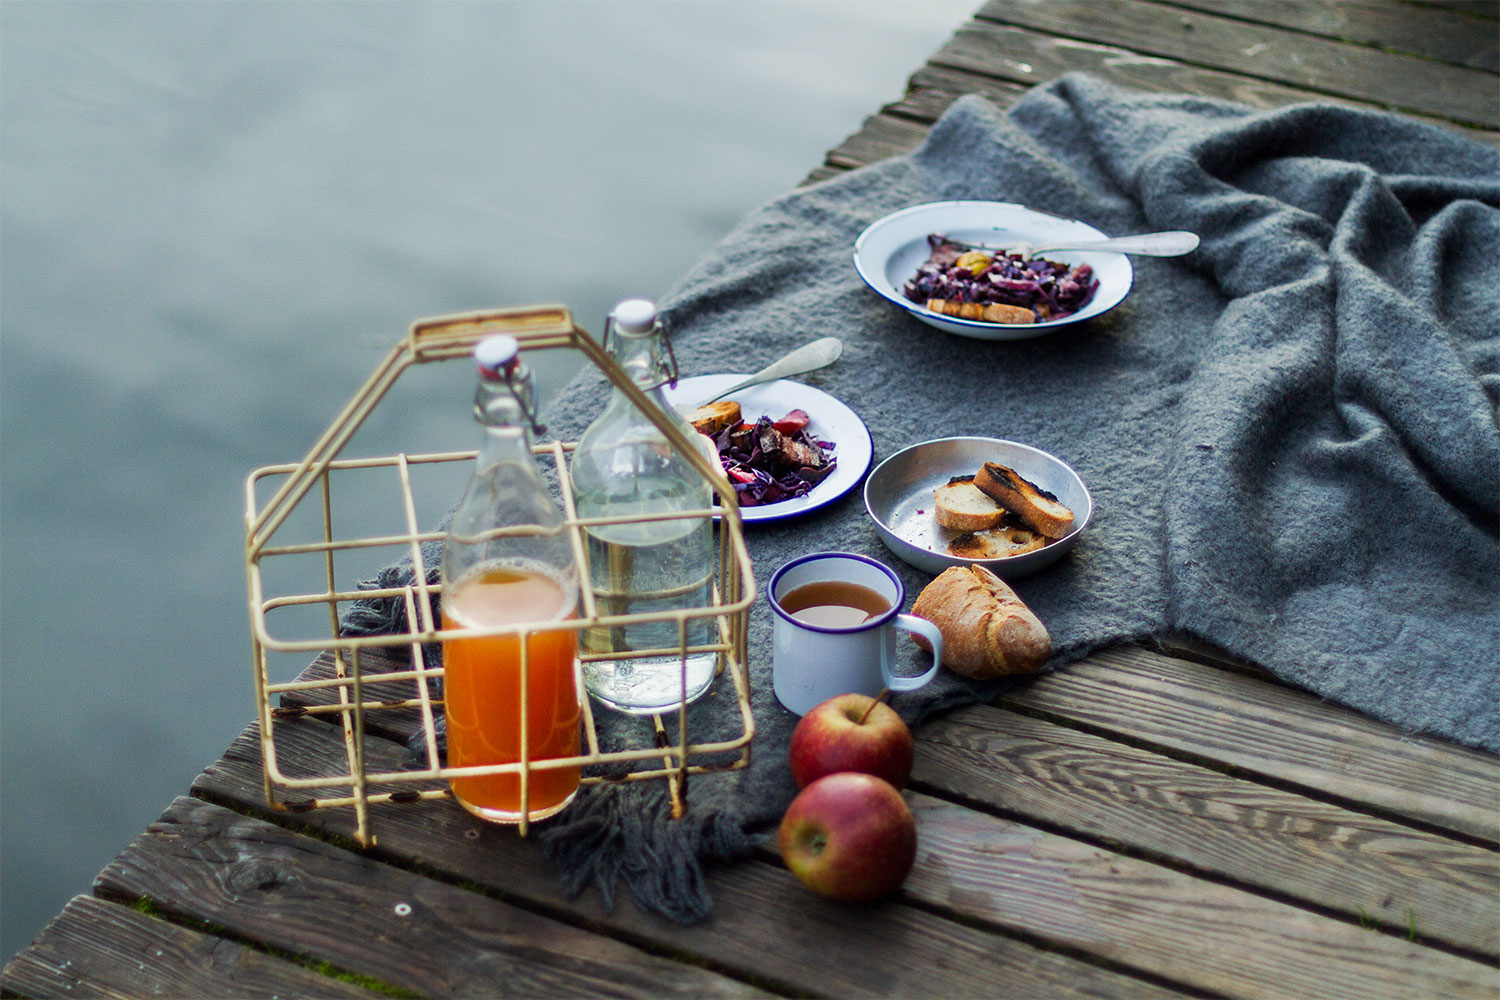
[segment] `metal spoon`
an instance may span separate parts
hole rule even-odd
[[[842,340],[835,337],[826,337],[797,348],[748,378],[710,397],[689,405],[678,405],[680,411],[689,411],[716,401],[746,388],[766,382],[812,371],[826,366],[839,358],[843,348]]]
[[[1110,251],[1162,257],[1183,255],[1197,248],[1200,241],[1196,234],[1183,230],[1123,236],[1093,241],[1065,241],[1036,244],[1017,242],[1007,247],[995,247],[950,240],[957,245],[990,252],[1001,252],[1020,255],[1024,259],[1028,260],[1043,252],[1053,250],[1094,251]]]

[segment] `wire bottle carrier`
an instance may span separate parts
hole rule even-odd
[[[449,797],[445,782],[451,775],[518,774],[525,802],[532,772],[549,767],[585,767],[583,782],[667,780],[674,817],[683,815],[688,776],[743,768],[754,732],[746,658],[748,613],[756,588],[734,491],[705,450],[666,419],[563,306],[545,305],[458,314],[416,321],[299,463],[260,468],[247,478],[246,555],[254,676],[267,803],[283,812],[353,806],[359,843],[374,845],[369,806]],[[714,742],[690,742],[687,705],[648,717],[651,730],[642,746],[602,750],[589,697],[582,695],[584,738],[580,756],[540,761],[528,760],[524,738],[519,762],[453,769],[441,764],[434,719],[442,704],[432,685],[443,669],[427,665],[423,647],[461,633],[443,630],[433,607],[438,584],[426,582],[433,568],[422,545],[441,540],[444,533],[419,528],[414,470],[446,463],[472,463],[474,451],[341,459],[342,450],[403,372],[414,365],[470,358],[475,343],[495,333],[515,337],[523,352],[559,348],[577,349],[609,378],[708,482],[718,500],[717,508],[653,517],[579,517],[566,468],[575,442],[543,441],[532,449],[544,469],[551,463],[580,577],[580,614],[567,622],[462,631],[465,636],[520,635],[522,650],[533,628],[585,630],[654,622],[675,624],[679,657],[711,651],[719,657],[718,691],[734,690],[739,732]],[[589,526],[664,518],[705,518],[716,522],[717,574],[711,605],[651,614],[601,616],[591,593],[584,532]],[[373,472],[395,477],[403,532],[341,539],[334,531],[335,480]],[[347,767],[307,777],[284,773],[277,756],[277,729],[302,717],[321,717],[341,725]],[[416,719],[421,764],[381,769],[367,767],[365,738],[384,718]],[[375,550],[411,560],[410,582],[381,589],[358,589],[345,581],[338,560]],[[340,620],[354,601],[392,599],[404,609],[405,627],[391,634],[344,635]],[[277,637],[267,622],[273,612],[326,607],[329,632],[307,637]],[[320,589],[296,585],[284,594],[273,583],[280,561],[316,561]],[[315,654],[318,659],[294,681],[273,682],[269,665],[272,653]],[[321,531],[311,540],[286,540],[288,520],[320,507]],[[689,645],[689,623],[711,618],[714,643]],[[580,659],[620,657],[621,653],[580,653]],[[527,681],[524,654],[521,665],[523,704]],[[659,649],[636,651],[637,656],[663,655]],[[274,486],[264,505],[257,498]]]

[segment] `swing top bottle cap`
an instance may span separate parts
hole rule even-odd
[[[481,374],[489,378],[501,378],[509,368],[513,366],[518,356],[519,346],[515,338],[504,335],[494,335],[481,340],[475,347],[474,356]]]
[[[637,336],[651,331],[654,327],[657,316],[657,310],[654,303],[646,299],[636,298],[620,302],[613,311],[614,325],[621,333]]]

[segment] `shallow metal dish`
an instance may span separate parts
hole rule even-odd
[[[1055,456],[1024,444],[986,437],[951,437],[915,444],[885,459],[869,474],[864,487],[865,506],[886,546],[899,558],[917,568],[936,574],[951,566],[983,565],[1004,579],[1028,575],[1053,564],[1071,549],[1091,518],[1093,504],[1089,492],[1075,471]],[[948,555],[944,550],[951,539],[960,533],[940,527],[934,517],[934,491],[954,477],[974,474],[986,461],[1003,464],[1055,496],[1075,513],[1074,527],[1067,536],[1032,552],[998,559],[970,560]]]

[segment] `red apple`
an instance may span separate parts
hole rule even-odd
[[[863,694],[851,693],[833,697],[814,707],[800,720],[791,737],[789,755],[792,776],[800,789],[825,775],[843,771],[858,771],[882,778],[898,789],[904,788],[913,765],[913,740],[909,728],[889,705]]]
[[[787,809],[779,829],[778,846],[786,866],[811,890],[839,900],[866,901],[886,896],[900,886],[910,872],[916,857],[916,831],[914,817],[901,795],[891,784],[877,777],[857,772],[840,772],[817,779],[800,792]]]

